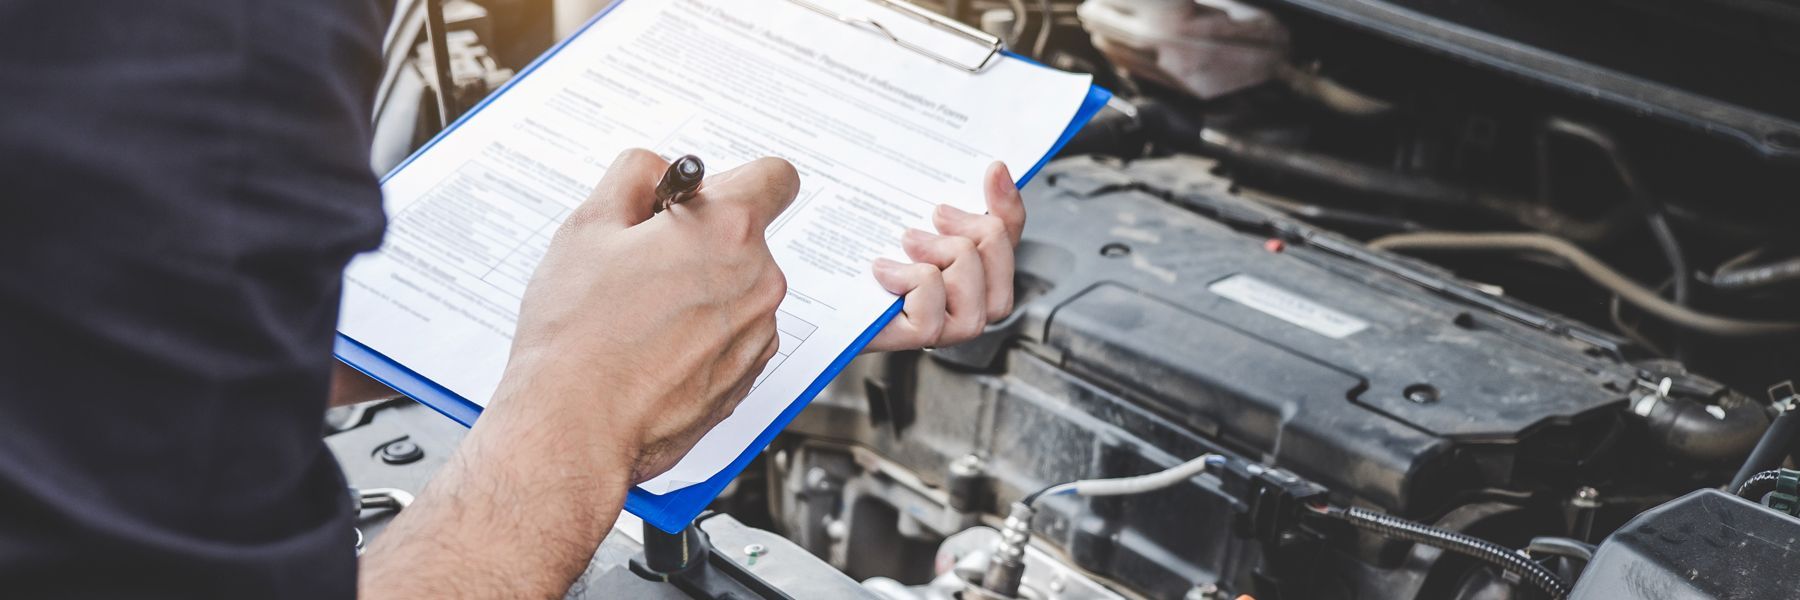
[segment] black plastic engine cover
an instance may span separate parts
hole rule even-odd
[[[1640,514],[1604,541],[1570,596],[1574,600],[1698,600],[1703,599],[1768,600],[1791,598],[1800,593],[1800,571],[1794,568],[1795,555],[1800,547],[1800,521],[1722,492],[1706,488]]]
[[[1084,160],[1058,164],[1032,196],[1032,222],[1021,251],[1020,267],[1045,293],[1025,304],[1026,322],[1016,332],[1065,369],[1119,391],[1228,446],[1398,513],[1412,509],[1419,481],[1435,479],[1437,488],[1462,476],[1439,472],[1452,465],[1452,449],[1485,447],[1499,456],[1538,429],[1568,424],[1620,404],[1636,371],[1601,348],[1534,329],[1433,293],[1393,275],[1306,247],[1252,236],[1171,205],[1162,194],[1211,195],[1215,200],[1243,203],[1196,174],[1205,161],[1171,159],[1139,162],[1125,168]],[[1509,484],[1509,458],[1486,466],[1485,485]]]

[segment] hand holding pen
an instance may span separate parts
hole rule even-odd
[[[703,161],[694,155],[685,155],[670,164],[655,187],[656,202],[652,213],[660,213],[693,197],[703,181],[705,174],[705,167]]]

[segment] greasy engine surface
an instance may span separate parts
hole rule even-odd
[[[974,343],[931,352],[863,357],[835,381],[771,448],[769,504],[787,534],[857,577],[922,575],[905,550],[993,517],[1026,492],[1060,481],[1147,473],[1214,450],[1290,470],[1331,490],[1334,499],[1508,540],[1530,529],[1563,529],[1569,500],[1613,455],[1635,451],[1645,466],[1663,464],[1620,419],[1640,370],[1619,358],[1613,338],[1516,305],[1498,311],[1445,297],[1483,293],[1418,263],[1367,264],[1328,252],[1330,235],[1306,230],[1259,232],[1227,226],[1280,218],[1233,194],[1204,159],[1176,158],[1122,164],[1081,157],[1052,164],[1025,193],[1031,216],[1019,252],[1019,298],[1014,316]],[[1325,548],[1298,536],[1258,540],[1246,533],[1243,503],[1215,477],[1203,476],[1164,492],[1124,498],[1047,498],[1037,527],[1074,565],[1156,597],[1180,597],[1202,580],[1245,591],[1257,580],[1335,579],[1292,583],[1316,592],[1294,597],[1403,597],[1474,585],[1433,550],[1372,543]],[[1282,561],[1307,561],[1306,576],[1297,576]]]

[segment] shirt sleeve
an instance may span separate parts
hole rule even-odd
[[[378,185],[368,166],[369,110],[384,22],[374,0],[173,0],[154,2],[0,0],[0,587],[8,597],[179,598],[351,598],[355,582],[352,517],[342,474],[320,440],[343,267],[353,255],[377,245],[383,224]]]

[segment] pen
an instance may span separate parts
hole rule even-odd
[[[659,213],[691,198],[702,182],[705,174],[705,164],[696,156],[686,155],[672,162],[655,188],[656,202],[652,213]]]

